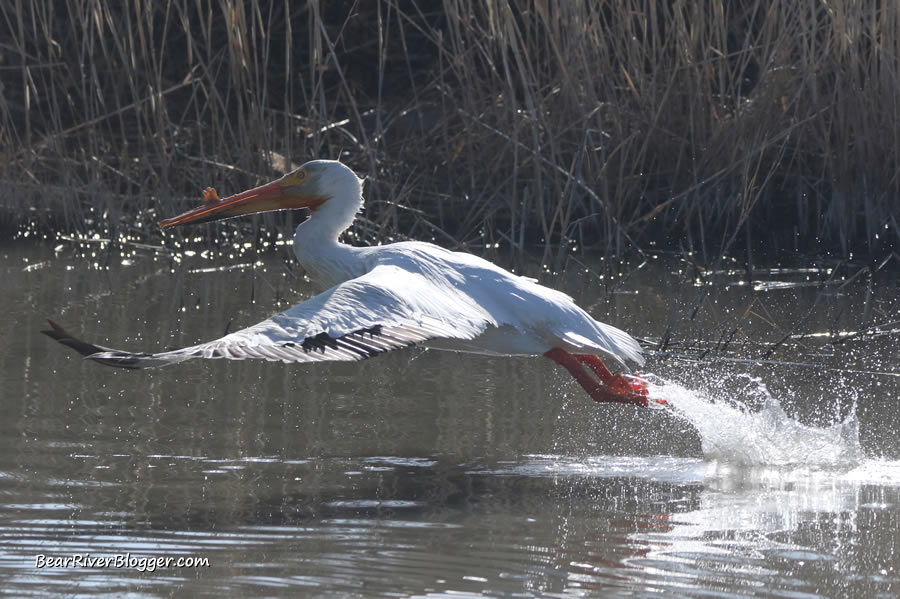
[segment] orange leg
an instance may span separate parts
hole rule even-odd
[[[606,366],[598,356],[591,354],[572,354],[578,361],[590,367],[603,383],[608,384],[614,379],[614,375]]]
[[[591,397],[595,401],[601,403],[611,402],[616,403],[628,403],[643,406],[649,406],[649,400],[647,396],[632,392],[620,393],[594,379],[582,366],[581,355],[573,355],[560,348],[554,348],[543,354],[566,368]],[[604,365],[603,369],[608,373],[610,378],[614,377]],[[587,361],[588,365],[594,370],[591,361]]]

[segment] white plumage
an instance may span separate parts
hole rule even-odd
[[[100,363],[131,368],[157,367],[196,358],[258,359],[291,362],[366,359],[379,353],[418,344],[441,349],[500,355],[546,355],[568,368],[596,401],[622,401],[647,405],[646,386],[610,374],[595,355],[642,363],[640,346],[629,334],[593,319],[567,295],[510,272],[471,254],[453,252],[428,243],[410,242],[359,248],[340,243],[337,238],[351,223],[362,204],[361,181],[350,169],[337,161],[312,161],[274,182],[221,200],[209,189],[203,206],[161,223],[164,228],[267,210],[309,207],[312,216],[297,228],[294,241],[295,255],[323,292],[279,314],[216,340],[181,349],[150,354],[112,350],[80,341],[55,324],[48,334]],[[585,378],[581,364],[589,366],[610,388],[598,389]]]

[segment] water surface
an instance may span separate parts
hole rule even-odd
[[[663,258],[608,269],[600,260],[547,281],[571,293],[596,316],[666,348],[643,368],[673,409],[653,410],[593,404],[567,375],[545,358],[504,359],[412,349],[355,364],[188,363],[157,371],[129,372],[91,364],[39,334],[47,315],[103,346],[150,350],[193,343],[257,321],[311,293],[300,272],[281,254],[259,254],[247,248],[213,259],[141,249],[84,251],[71,244],[34,245],[21,242],[0,248],[3,277],[0,430],[0,570],[4,589],[15,595],[250,596],[645,596],[659,593],[686,596],[888,597],[900,593],[900,452],[898,417],[897,282],[882,274],[853,276],[861,267],[702,271],[680,260]],[[208,568],[34,568],[37,556],[202,557]]]

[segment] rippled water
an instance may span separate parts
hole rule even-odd
[[[115,370],[88,363],[38,333],[48,315],[99,344],[147,350],[193,342],[255,321],[309,293],[301,274],[279,256],[237,255],[214,260],[139,252],[78,255],[67,243],[57,247],[20,243],[0,248],[3,272],[0,363],[0,578],[11,595],[426,596],[693,596],[889,597],[900,594],[900,462],[897,341],[898,285],[890,276],[858,277],[848,284],[820,269],[763,271],[750,280],[744,271],[690,272],[679,262],[663,260],[623,272],[612,288],[575,268],[554,281],[599,316],[650,340],[670,337],[664,354],[652,354],[645,371],[672,408],[652,410],[594,404],[547,359],[504,359],[416,350],[387,355],[363,363],[299,365],[209,362],[141,372]],[[35,558],[76,556],[130,556],[132,568],[35,568]],[[151,557],[208,558],[209,566],[147,569]]]

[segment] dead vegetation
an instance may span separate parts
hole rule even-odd
[[[258,183],[290,164],[314,157],[339,158],[370,177],[366,214],[356,233],[372,241],[407,236],[470,248],[500,245],[518,252],[542,248],[546,263],[560,265],[570,251],[588,248],[617,252],[652,246],[680,246],[712,257],[740,251],[795,250],[828,253],[882,253],[900,240],[898,197],[900,6],[887,1],[780,2],[769,0],[567,2],[479,0],[393,0],[288,2],[177,0],[111,3],[82,0],[36,3],[0,2],[0,221],[9,230],[28,224],[70,232],[127,230],[144,237],[156,236],[155,220],[197,202],[202,189],[211,184],[224,193]],[[289,218],[279,214],[257,221],[279,227]]]

